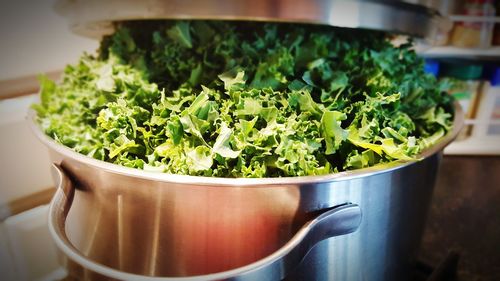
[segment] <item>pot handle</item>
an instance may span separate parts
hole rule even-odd
[[[48,226],[54,241],[59,248],[67,255],[69,249],[76,251],[76,250],[71,244],[65,233],[65,228],[66,218],[72,203],[75,189],[73,182],[67,175],[59,164],[53,163],[51,171],[53,178],[56,182],[56,191],[49,207]]]
[[[359,206],[351,203],[347,203],[342,205],[328,209],[312,220],[308,222],[281,248],[269,256],[250,265],[240,268],[246,270],[236,278],[231,278],[228,280],[249,280],[281,280],[298,267],[300,263],[311,249],[319,242],[326,239],[351,233],[357,230],[361,222],[362,214]]]
[[[223,272],[199,276],[191,276],[188,280],[236,280],[240,281],[263,280],[280,280],[295,269],[311,249],[319,242],[328,238],[348,234],[356,231],[360,224],[362,216],[360,207],[355,204],[348,203],[328,209],[301,227],[297,233],[282,247],[270,255],[260,260],[242,267]],[[57,190],[50,205],[48,223],[50,232],[58,248],[63,251],[66,256],[82,266],[105,276],[120,280],[161,281],[184,281],[187,277],[155,277],[135,275],[121,271],[93,262],[80,253],[71,243],[65,233],[65,221],[73,199],[75,188],[74,184],[61,167],[57,164],[53,164],[53,173],[57,183]]]
[[[60,231],[63,237],[66,237],[64,233],[65,222],[67,214],[70,208],[72,203],[75,190],[74,185],[72,181],[58,164],[53,163],[51,169],[53,178],[56,182],[56,192],[53,198],[49,208],[49,225],[57,226],[56,229]]]

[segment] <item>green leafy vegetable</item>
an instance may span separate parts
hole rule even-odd
[[[422,62],[411,49],[410,43],[395,47],[384,33],[307,25],[204,21],[138,21],[122,24],[113,35],[103,39],[98,57],[84,55],[77,64],[68,66],[59,85],[41,76],[41,103],[33,106],[38,111],[38,120],[44,132],[58,142],[88,156],[126,166],[167,173],[225,177],[269,177],[315,175],[367,167],[385,162],[414,159],[422,150],[434,144],[450,130],[452,115],[451,98],[443,91],[445,87],[423,72]]]

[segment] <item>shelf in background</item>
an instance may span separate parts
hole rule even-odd
[[[451,21],[458,22],[487,22],[500,23],[500,17],[496,16],[479,16],[459,15],[450,15],[449,18]]]
[[[496,137],[478,138],[471,137],[461,140],[457,140],[453,142],[443,150],[445,155],[500,155],[500,137]]]
[[[495,46],[487,48],[465,48],[450,46],[435,46],[423,51],[419,52],[419,54],[425,57],[430,58],[454,58],[484,58],[482,59],[491,58],[500,60],[500,46]]]
[[[476,48],[456,47],[451,45],[427,47],[423,44],[418,52],[422,56],[428,58],[455,58],[459,59],[490,60],[500,61],[500,46],[493,46],[486,48]],[[500,23],[500,16],[481,16],[459,15],[449,15],[448,18],[453,22],[483,23],[493,23],[497,24]]]

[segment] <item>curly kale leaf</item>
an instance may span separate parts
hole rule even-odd
[[[367,167],[385,162],[414,159],[424,149],[434,144],[451,129],[452,100],[434,78],[424,73],[421,59],[411,50],[411,43],[394,47],[384,33],[307,25],[206,21],[135,21],[118,26],[116,32],[102,40],[99,57],[83,56],[79,62],[66,68],[62,81],[57,84],[41,76],[41,103],[35,106],[42,129],[56,141],[88,156],[129,167],[169,173],[223,177],[270,177],[316,175]]]

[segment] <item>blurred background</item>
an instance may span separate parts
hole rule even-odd
[[[58,280],[65,274],[60,270],[56,251],[49,236],[46,224],[47,203],[55,190],[50,174],[47,151],[34,137],[25,121],[26,111],[36,98],[36,94],[38,87],[37,74],[46,73],[55,80],[67,64],[75,62],[83,52],[94,52],[98,45],[97,41],[75,35],[70,31],[66,20],[53,11],[54,0],[41,0],[35,1],[21,0],[19,1],[0,1],[0,76],[0,170],[0,270],[3,280]]]

